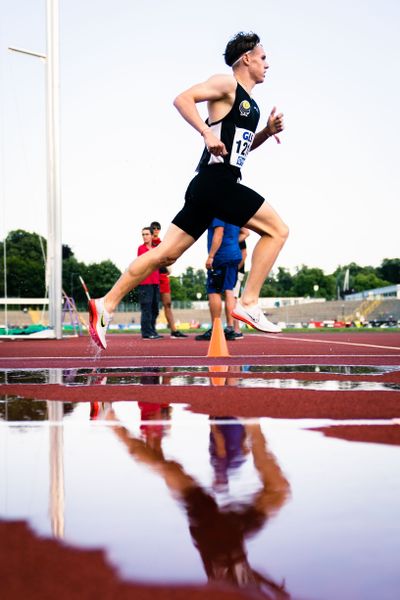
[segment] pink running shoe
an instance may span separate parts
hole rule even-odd
[[[255,306],[250,308],[244,308],[238,301],[231,314],[233,318],[237,319],[258,330],[268,333],[279,333],[282,331],[280,327],[267,319],[259,306]]]
[[[89,310],[89,332],[96,345],[103,349],[107,348],[106,336],[107,328],[111,320],[112,316],[108,313],[104,307],[104,298],[98,299],[90,300],[88,304]]]

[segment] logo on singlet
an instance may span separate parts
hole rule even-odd
[[[239,107],[240,115],[245,117],[249,116],[251,109],[251,105],[249,101],[245,100],[244,100],[240,103]]]

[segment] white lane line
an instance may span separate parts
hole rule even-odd
[[[285,336],[284,338],[278,338],[280,339],[294,341],[298,341],[310,343],[320,343],[324,344],[354,346],[360,347],[375,348],[383,349],[388,350],[400,350],[400,347],[387,346],[372,344],[361,343],[353,342],[348,342],[331,340],[327,340],[304,338],[294,338]],[[277,339],[276,336],[266,334],[265,338],[266,337],[273,339]]]

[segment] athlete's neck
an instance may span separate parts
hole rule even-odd
[[[234,73],[234,77],[239,84],[243,87],[248,94],[251,95],[253,87],[255,86],[255,84],[252,80],[246,81],[247,78],[243,77],[240,77],[240,75]]]

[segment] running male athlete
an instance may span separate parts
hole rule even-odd
[[[251,267],[244,291],[232,314],[236,318],[261,331],[272,333],[280,332],[280,328],[267,319],[258,304],[260,290],[288,236],[288,228],[275,211],[259,194],[240,183],[241,169],[249,151],[257,148],[270,137],[276,135],[283,130],[283,115],[273,108],[265,127],[256,133],[259,117],[259,108],[250,95],[255,85],[263,82],[268,68],[265,52],[256,33],[240,32],[228,42],[224,54],[226,64],[232,67],[232,75],[215,75],[179,94],[173,103],[185,120],[203,136],[205,148],[198,167],[198,172],[186,191],[184,207],[174,218],[162,242],[158,247],[134,260],[113,287],[104,297],[89,302],[90,324],[90,334],[97,345],[106,349],[106,331],[114,310],[125,295],[157,268],[173,264],[206,230],[214,217],[241,227],[245,226],[259,234],[260,238],[253,251]],[[208,102],[208,118],[205,124],[198,111],[196,103]]]

